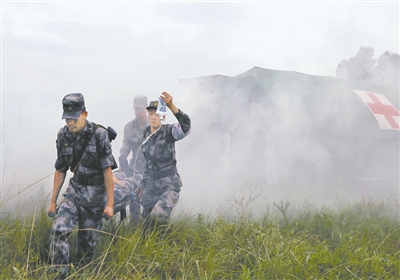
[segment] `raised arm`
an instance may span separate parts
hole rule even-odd
[[[167,92],[163,92],[161,96],[161,97],[178,120],[179,124],[175,124],[172,129],[172,134],[174,138],[176,141],[181,139],[188,135],[190,132],[191,126],[191,122],[189,116],[181,111],[173,102],[173,97],[169,94]]]
[[[170,94],[166,92],[162,92],[162,93],[161,97],[166,104],[168,108],[172,111],[173,114],[176,114],[179,110],[179,109],[173,102],[173,98]]]

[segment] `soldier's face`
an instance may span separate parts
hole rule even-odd
[[[135,117],[139,119],[145,119],[146,117],[146,115],[147,111],[145,107],[141,108],[143,107],[135,107],[134,109],[135,113]]]
[[[160,115],[159,117],[156,113],[156,110],[148,110],[148,117],[149,123],[151,127],[151,128],[156,129],[161,125]]]
[[[75,134],[84,128],[85,122],[87,116],[87,112],[85,111],[83,112],[82,112],[78,118],[79,119],[65,119],[67,127],[70,132]]]

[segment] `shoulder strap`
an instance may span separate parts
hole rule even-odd
[[[90,140],[94,137],[96,129],[100,126],[94,123],[91,123],[90,127],[88,128],[90,132],[92,129],[92,133],[90,137],[89,137],[85,135],[85,141],[82,150],[81,150],[78,158],[80,158],[78,162],[76,163],[74,167],[72,165],[71,167],[71,171],[74,172],[75,172],[81,161],[85,152],[87,146]],[[75,159],[74,162],[76,162]]]

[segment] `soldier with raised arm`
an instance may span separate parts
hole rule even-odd
[[[144,174],[137,193],[142,198],[143,216],[150,221],[155,219],[161,223],[168,222],[172,211],[178,200],[180,191],[182,186],[182,182],[176,166],[177,161],[176,159],[175,142],[184,138],[190,133],[191,126],[190,117],[177,107],[173,102],[173,98],[168,92],[162,92],[161,98],[179,122],[172,124],[163,124],[162,122],[165,118],[165,116],[160,117],[157,113],[158,101],[150,101],[148,108],[147,106],[149,125],[144,132],[142,139],[142,147],[146,162],[146,166]]]

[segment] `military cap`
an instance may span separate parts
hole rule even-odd
[[[152,101],[150,102],[148,107],[145,108],[148,110],[153,109],[157,110],[158,106],[158,101],[156,100],[154,101]]]
[[[82,94],[80,93],[70,93],[72,94],[68,94],[63,98],[62,102],[63,106],[63,112],[62,119],[78,119],[80,115],[85,109],[84,98]]]
[[[134,103],[133,107],[136,108],[145,108],[147,105],[147,97],[143,95],[138,95],[140,96],[135,96],[134,99]]]

